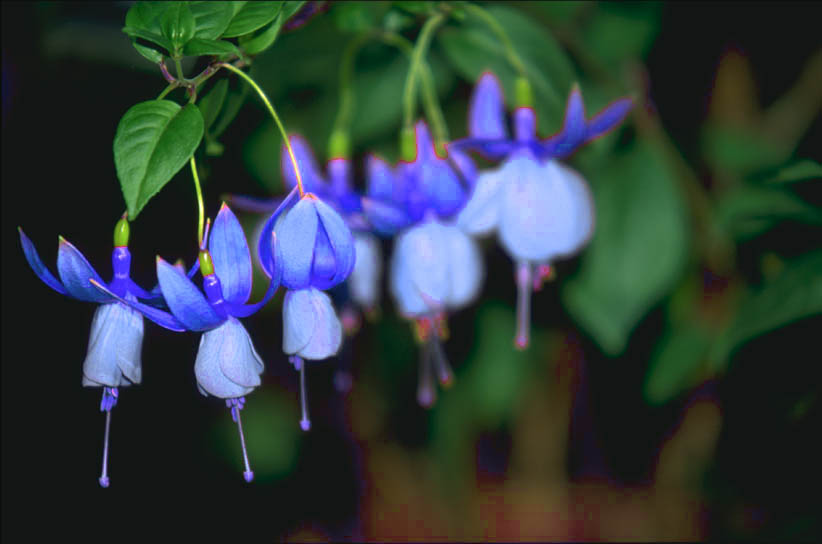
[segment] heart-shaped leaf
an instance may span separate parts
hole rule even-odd
[[[203,39],[212,40],[221,37],[223,33],[228,26],[234,14],[232,2],[214,1],[193,1],[188,3],[191,12],[194,18],[194,37]]]
[[[183,48],[183,56],[190,56],[215,55],[229,55],[233,54],[238,55],[239,51],[235,45],[225,40],[217,40],[193,38],[187,42]]]
[[[197,106],[190,104],[183,108],[173,102],[165,100],[151,100],[134,105],[127,111],[118,124],[113,147],[116,170],[130,218],[135,219],[146,204],[187,162],[199,144],[203,134],[203,118]]]
[[[283,5],[283,1],[270,1],[266,2],[246,2],[235,14],[227,28],[223,33],[222,37],[236,37],[247,34],[261,28],[272,21],[278,14]]]

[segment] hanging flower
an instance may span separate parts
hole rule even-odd
[[[105,283],[79,250],[63,238],[59,237],[57,265],[59,280],[45,266],[31,241],[19,227],[18,230],[25,257],[37,276],[53,290],[75,299],[100,304],[94,314],[86,357],[83,364],[82,385],[102,387],[103,391],[100,409],[106,413],[103,466],[99,482],[101,486],[108,487],[110,483],[108,472],[108,450],[111,409],[116,405],[120,387],[142,382],[141,352],[144,330],[142,316],[117,299],[133,301],[139,298],[156,303],[160,296],[151,293],[140,287],[130,278],[131,255],[128,249],[129,227],[125,213],[115,226],[114,247],[112,254],[113,279]],[[91,285],[90,280],[107,287],[108,293],[98,291]]]
[[[585,245],[593,233],[594,223],[593,201],[587,184],[580,174],[555,159],[566,157],[581,145],[614,128],[627,114],[633,104],[628,98],[619,99],[592,118],[586,120],[581,93],[575,85],[568,99],[564,124],[560,133],[541,141],[536,137],[536,116],[526,97],[513,114],[514,138],[509,138],[505,125],[502,91],[499,83],[492,73],[484,73],[474,91],[469,108],[469,138],[452,143],[453,148],[475,150],[492,159],[504,159],[500,167],[479,174],[473,193],[457,219],[457,224],[468,232],[478,235],[497,231],[500,242],[516,263],[515,276],[518,290],[516,347],[525,348],[528,342],[530,291],[553,273],[550,265],[555,259],[571,255]],[[527,97],[530,92],[519,93]]]

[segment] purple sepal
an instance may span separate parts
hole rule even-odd
[[[98,290],[116,299],[120,302],[139,312],[152,321],[161,326],[170,330],[178,332],[182,332],[187,330],[186,326],[171,314],[164,311],[137,301],[119,297],[103,285],[98,283],[94,279],[89,282]]]
[[[491,160],[499,160],[507,156],[518,147],[517,143],[506,139],[494,140],[470,138],[455,141],[451,144],[451,148],[458,150],[472,150],[478,152],[485,158]]]
[[[633,101],[629,98],[622,98],[613,102],[599,113],[589,120],[586,127],[586,139],[590,140],[599,136],[609,131],[618,125],[627,115],[633,107]]]
[[[378,233],[384,235],[391,235],[411,224],[411,217],[400,207],[364,197],[362,201],[364,213],[367,219]]]
[[[236,208],[249,212],[260,213],[269,213],[275,210],[282,202],[283,198],[260,198],[242,195],[235,195],[226,195],[226,201]]]
[[[532,107],[519,107],[514,112],[513,117],[515,140],[520,143],[525,143],[534,140],[536,136],[536,115]]]
[[[157,273],[162,292],[173,315],[188,329],[194,331],[203,331],[212,329],[226,320],[221,318],[199,290],[183,273],[158,256],[157,263]]]
[[[25,256],[30,266],[40,280],[57,292],[66,295],[71,296],[59,280],[57,280],[43,263],[33,244],[19,226],[18,228],[21,242]]]
[[[296,186],[282,201],[278,207],[269,218],[263,227],[258,244],[258,256],[261,266],[268,277],[272,276],[271,264],[273,256],[271,252],[271,233],[274,232],[274,227],[283,212],[291,208],[299,200],[299,193]]]
[[[106,284],[84,257],[71,243],[60,237],[59,242],[57,266],[60,278],[68,293],[75,298],[86,301],[101,303],[110,302],[111,298],[93,287],[89,282],[91,278],[102,284]]]
[[[259,311],[273,296],[276,292],[280,284],[282,276],[282,259],[278,243],[277,242],[276,235],[273,231],[271,234],[271,252],[274,256],[273,261],[273,272],[270,278],[269,286],[263,297],[259,302],[252,304],[239,304],[228,302],[228,312],[235,317],[247,317]]]
[[[308,142],[301,135],[293,134],[288,138],[300,171],[302,184],[304,192],[312,192],[325,195],[328,191],[328,187],[319,168],[316,160]],[[283,178],[287,187],[292,188],[297,187],[297,179],[287,147],[283,144],[281,148],[281,163]]]
[[[502,87],[495,75],[490,72],[485,72],[481,76],[474,89],[469,106],[468,119],[468,133],[471,138],[492,139],[507,139],[507,132],[505,126],[504,107]]]
[[[209,250],[213,260],[214,270],[221,284],[223,297],[226,301],[237,304],[243,304],[250,296],[252,285],[252,264],[248,246],[244,232],[236,217],[227,205],[223,204],[211,228],[208,244]]]

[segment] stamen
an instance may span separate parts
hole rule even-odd
[[[453,384],[454,377],[453,372],[445,354],[439,338],[432,335],[429,340],[431,346],[430,351],[430,356],[433,361],[433,364],[437,372],[438,378],[440,383],[443,387],[448,388]]]
[[[111,414],[111,409],[116,405],[118,394],[117,388],[104,387],[103,390],[100,410],[106,412],[106,418],[104,436],[103,458],[101,475],[98,479],[99,484],[105,488],[109,487],[110,481],[107,473],[108,469],[108,458]]]
[[[436,400],[436,391],[431,370],[431,342],[425,342],[420,351],[420,358],[419,367],[420,373],[417,392],[417,399],[419,404],[425,408],[430,408]]]
[[[226,399],[226,404],[229,408],[231,413],[232,419],[237,423],[242,450],[245,469],[243,475],[246,482],[251,482],[254,477],[253,471],[251,471],[247,453],[246,443],[245,441],[240,412],[244,408],[245,400],[244,396],[243,397],[235,398]]]
[[[530,263],[525,262],[521,262],[517,264],[516,275],[516,282],[518,291],[517,312],[517,331],[515,341],[515,347],[522,350],[528,346],[529,340],[530,318],[530,300],[532,284],[532,272]]]
[[[299,357],[294,357],[299,361],[300,383],[301,420],[300,421],[300,425],[303,431],[307,431],[311,429],[311,424],[308,413],[307,406],[307,392],[305,382],[305,369],[306,365],[304,363]]]

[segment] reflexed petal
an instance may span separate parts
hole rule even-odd
[[[222,398],[234,398],[246,395],[261,383],[259,376],[264,368],[263,363],[257,353],[247,332],[240,322],[230,317],[225,323],[214,329],[206,332],[202,335],[194,370],[199,388],[209,394]]]
[[[385,235],[391,235],[402,229],[410,224],[411,220],[406,212],[402,208],[364,197],[362,202],[364,213],[369,222],[378,233]]]
[[[586,128],[586,140],[592,139],[597,137],[612,129],[624,119],[633,107],[633,101],[629,98],[623,98],[615,101],[608,106],[588,121]]]
[[[489,72],[484,72],[474,88],[469,106],[468,117],[469,126],[468,131],[471,138],[496,139],[507,139],[507,133],[505,125],[503,94],[502,88],[496,76]]]
[[[24,254],[30,266],[39,278],[50,287],[59,293],[67,295],[68,291],[64,287],[51,273],[43,263],[33,244],[30,240],[24,233],[21,228],[17,227],[19,232]]]
[[[505,163],[501,172],[509,181],[502,193],[498,230],[501,243],[515,260],[536,261],[549,260],[567,250],[575,222],[576,208],[573,204],[570,191],[556,167],[542,167],[530,153],[520,153]]]
[[[304,197],[286,213],[276,231],[282,254],[283,262],[283,274],[282,281],[283,285],[290,289],[300,289],[309,286],[315,245],[319,226],[319,219],[314,205],[315,199],[310,197]]]
[[[388,163],[378,156],[372,155],[368,155],[366,165],[367,188],[366,190],[368,197],[381,200],[391,200],[393,195],[395,178],[395,175]]]
[[[290,209],[299,197],[299,192],[295,186],[265,223],[257,240],[259,264],[270,278],[272,274],[271,266],[272,258],[270,241],[271,239],[271,234],[279,225],[284,212]]]
[[[313,153],[308,143],[302,136],[294,134],[289,137],[289,140],[302,177],[303,188],[305,192],[314,192],[320,194],[325,194],[327,190],[326,184]],[[288,188],[293,188],[297,186],[297,182],[292,163],[286,146],[283,144],[281,148],[281,166],[284,180]]]
[[[91,328],[88,350],[83,366],[83,385],[117,387],[141,382],[141,352],[144,329],[142,316],[137,312],[118,302],[100,305],[95,312]]]
[[[251,292],[252,284],[252,264],[248,246],[244,232],[238,220],[229,207],[223,204],[211,228],[208,245],[213,261],[215,273],[220,280],[224,299],[230,303],[241,304],[247,300]]]
[[[324,232],[332,250],[335,266],[335,272],[327,286],[323,283],[316,286],[322,289],[326,289],[338,284],[345,280],[353,270],[356,258],[352,233],[338,213],[321,201],[317,200],[314,205],[322,228],[318,230],[317,243],[315,250],[319,249],[320,231]],[[315,263],[317,258],[315,255]]]
[[[392,257],[390,276],[390,288],[402,314],[409,316],[416,316],[430,313],[434,307],[445,304],[450,288],[448,246],[446,228],[438,222],[428,221],[402,232],[397,238]]]
[[[284,336],[283,351],[289,355],[296,354],[304,359],[313,360],[325,359],[336,354],[342,342],[342,328],[329,296],[325,293],[314,288],[286,292],[283,308]]]
[[[375,236],[365,233],[355,233],[353,237],[356,256],[355,264],[348,281],[352,299],[361,306],[367,308],[372,308],[377,305],[380,287],[379,283],[382,272],[382,264],[380,244]]]
[[[112,292],[108,288],[92,279],[90,283],[97,289],[120,302],[141,313],[157,324],[172,331],[181,332],[187,330],[185,326],[171,314],[151,306],[141,303],[131,296],[128,299],[120,297]]]
[[[465,205],[456,218],[457,225],[468,233],[476,235],[483,235],[489,233],[497,226],[500,202],[499,189],[504,186],[506,181],[498,169],[484,171],[479,175],[473,193],[467,201]]]
[[[63,284],[70,295],[81,300],[102,303],[111,302],[111,298],[99,291],[90,284],[89,280],[94,279],[101,284],[105,284],[98,274],[85,258],[71,243],[60,237],[59,242],[57,265],[58,273]]]
[[[197,287],[180,270],[158,257],[157,262],[157,274],[162,293],[173,315],[188,329],[194,331],[200,331],[212,329],[224,321],[212,307]]]
[[[447,249],[450,283],[450,287],[446,302],[449,309],[455,309],[470,303],[477,295],[481,286],[484,275],[484,266],[476,242],[458,228],[452,225],[445,225]]]

